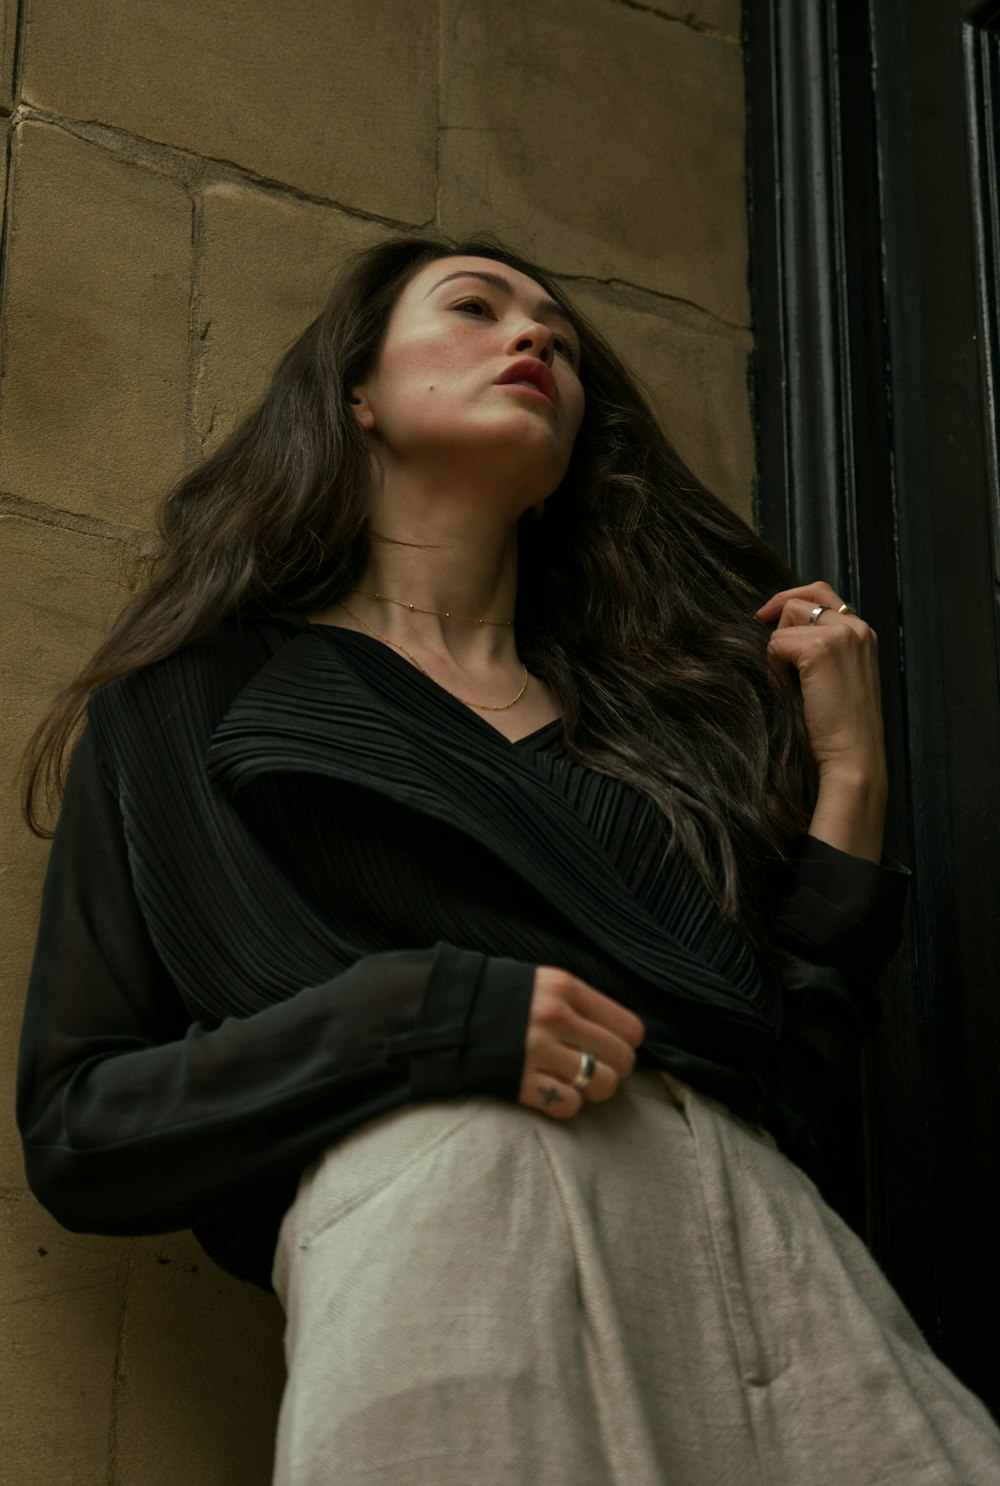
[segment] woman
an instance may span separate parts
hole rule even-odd
[[[992,1482],[1000,1469],[1000,1435],[983,1406],[937,1361],[862,1244],[823,1202],[813,1180],[876,1009],[868,990],[897,938],[905,875],[879,864],[886,788],[874,635],[826,583],[796,586],[772,553],[681,464],[613,352],[535,268],[494,241],[391,240],[359,256],[320,316],[284,357],[264,401],[166,503],[155,572],[35,740],[28,805],[89,696],[88,724],[73,758],[52,856],[23,1034],[19,1110],[32,1189],[66,1226],[116,1234],[191,1228],[224,1267],[277,1290],[287,1313],[288,1382],[279,1431],[275,1481],[649,1483]]]

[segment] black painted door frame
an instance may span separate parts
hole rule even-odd
[[[803,578],[829,577],[879,632],[892,786],[887,851],[914,871],[904,942],[878,991],[886,1016],[866,1051],[857,1101],[844,1112],[844,1145],[828,1178],[828,1198],[859,1228],[936,1351],[999,1414],[1000,1285],[996,1278],[1000,1196],[1000,521],[996,391],[1000,374],[1000,0],[745,0],[751,267],[755,344],[752,383],[758,444],[756,516],[759,529]]]

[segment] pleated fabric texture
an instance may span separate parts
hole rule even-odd
[[[344,634],[329,626],[317,626],[292,638],[254,675],[214,731],[207,754],[210,778],[234,799],[266,776],[298,775],[364,789],[483,848],[542,896],[548,907],[632,974],[651,985],[676,1017],[704,1027],[706,1007],[717,1014],[713,1022],[714,1047],[729,1033],[734,1041],[766,1043],[781,1026],[781,994],[774,978],[761,976],[744,947],[733,941],[734,954],[718,957],[680,938],[676,922],[678,893],[697,905],[704,923],[719,924],[719,913],[688,871],[666,897],[671,912],[660,918],[639,900],[554,777],[536,769],[492,727],[378,641],[361,649],[364,679],[344,660]]]
[[[302,621],[306,628],[276,641],[263,623],[232,634],[232,626],[100,692],[88,713],[102,755],[112,763],[139,903],[161,959],[190,1009],[210,1026],[227,1016],[246,1016],[356,963],[365,954],[399,949],[401,943],[383,932],[378,943],[358,944],[357,922],[329,893],[322,907],[295,888],[247,826],[241,807],[261,781],[298,780],[349,790],[354,811],[365,793],[423,821],[428,858],[440,828],[499,862],[626,981],[653,986],[666,1022],[709,1055],[729,1052],[736,1061],[749,1049],[769,1054],[782,1022],[782,990],[729,931],[690,871],[663,889],[670,910],[663,919],[638,899],[556,779],[532,768],[526,754],[378,641],[360,652],[364,677],[344,661],[344,634]],[[419,943],[435,942],[433,872],[429,872],[421,895],[428,908]]]
[[[374,1121],[333,1148],[307,1171],[281,1229],[273,1281],[287,1312],[288,1383],[277,1438],[274,1486],[578,1486],[988,1486],[1000,1480],[1000,1432],[985,1408],[935,1356],[864,1244],[825,1203],[811,1180],[779,1151],[771,1135],[664,1072],[640,1070],[608,1101],[563,1124],[515,1105],[479,1098],[415,1106]]]

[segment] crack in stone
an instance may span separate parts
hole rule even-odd
[[[335,210],[346,216],[403,231],[417,231],[433,227],[434,217],[414,223],[377,214],[304,189],[284,181],[258,174],[249,168],[223,158],[200,155],[173,145],[167,145],[94,120],[73,119],[29,104],[19,104],[10,117],[14,127],[27,122],[37,122],[58,128],[118,158],[171,177],[192,192],[223,184],[250,186],[266,194],[301,203]]]
[[[141,558],[152,554],[157,540],[154,533],[57,507],[52,507],[8,491],[0,491],[0,518],[13,517],[133,548]]]
[[[553,276],[567,283],[578,284],[585,289],[609,290],[625,299],[654,301],[674,312],[673,317],[689,328],[740,344],[753,345],[752,327],[740,322],[734,322],[684,297],[615,277],[601,278],[593,275],[573,274],[554,269],[550,271]],[[649,306],[634,303],[634,308],[643,309]]]
[[[665,12],[655,7],[641,3],[641,0],[610,0],[614,4],[654,16],[666,22],[681,25],[699,34],[705,35],[711,38],[742,45],[742,38],[725,32],[700,18],[690,11],[682,15]]]
[[[58,1298],[90,1291],[103,1290],[107,1284],[102,1276],[92,1279],[82,1279],[78,1282],[60,1285],[53,1289],[42,1288],[36,1291],[22,1292],[18,1296],[2,1301],[4,1311],[11,1310],[22,1305],[41,1302],[45,1303]]]

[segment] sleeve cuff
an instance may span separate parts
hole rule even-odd
[[[415,1028],[402,1049],[412,1058],[410,1084],[413,1098],[436,1098],[464,1094],[486,1094],[508,1099],[517,1097],[523,1068],[526,1028],[536,966],[529,963],[484,954],[439,943]]]
[[[398,1049],[411,1058],[410,1088],[414,1098],[448,1097],[463,1092],[462,1057],[470,1014],[486,959],[482,953],[461,949],[440,941],[435,947],[434,959],[413,1032]]]
[[[807,958],[834,965],[869,982],[876,979],[898,944],[910,875],[909,870],[885,858],[878,864],[843,852],[809,835],[800,838],[789,885],[772,918],[775,939],[784,947]]]
[[[485,962],[469,1023],[462,1078],[464,1092],[489,1095],[515,1101],[519,1094],[524,1065],[527,1024],[534,982],[535,965],[501,957],[488,957]]]

